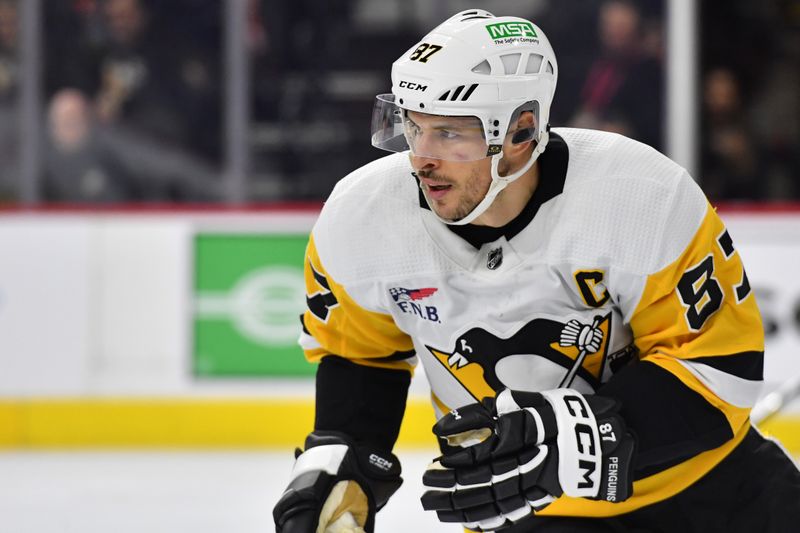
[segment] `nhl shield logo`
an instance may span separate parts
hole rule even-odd
[[[502,247],[490,250],[488,254],[487,265],[487,269],[494,270],[500,267],[503,261],[503,251]]]

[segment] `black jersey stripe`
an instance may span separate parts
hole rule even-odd
[[[718,241],[719,245],[725,256],[727,260],[732,256],[735,251],[732,239],[727,229],[719,236]]]
[[[398,351],[389,356],[378,358],[371,358],[368,360],[373,361],[385,362],[400,361],[410,359],[416,356],[415,350],[410,350],[406,351]]]
[[[709,366],[726,373],[751,381],[759,381],[763,380],[763,367],[764,355],[763,351],[749,351],[735,354],[716,356],[709,356],[690,359],[686,361],[693,363],[700,363]]]
[[[310,268],[316,281],[326,290],[330,291],[330,287],[327,278],[316,270],[313,264],[309,261]]]
[[[304,314],[301,314],[299,318],[302,326],[302,332],[308,335],[311,335],[310,331],[307,328],[305,323]]]
[[[623,404],[620,412],[629,428],[638,436],[638,450],[635,461],[635,479],[641,479],[665,470],[701,453],[718,447],[734,436],[725,414],[710,404],[698,393],[683,384],[679,378],[656,364],[644,360],[623,369],[598,390],[598,394],[618,399]]]

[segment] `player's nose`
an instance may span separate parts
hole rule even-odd
[[[415,171],[432,171],[437,169],[441,164],[441,160],[429,156],[417,155],[411,153],[410,156],[412,166]]]

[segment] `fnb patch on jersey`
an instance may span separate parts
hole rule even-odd
[[[423,320],[440,323],[439,312],[435,306],[416,303],[416,301],[427,298],[435,293],[438,289],[433,287],[414,289],[409,289],[401,287],[391,287],[389,291],[398,308],[404,313],[418,316]]]
[[[395,287],[390,289],[390,294],[396,302],[401,300],[405,301],[410,300],[417,300],[429,297],[437,291],[437,288],[408,289],[400,287]]]

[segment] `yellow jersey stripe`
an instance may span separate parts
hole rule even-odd
[[[413,343],[411,338],[397,327],[391,315],[369,311],[360,306],[325,270],[318,255],[312,235],[309,241],[304,272],[309,306],[304,315],[304,325],[320,346],[304,350],[307,360],[317,362],[327,355],[334,354],[366,366],[412,371],[415,360],[385,360],[398,352],[413,352]]]

